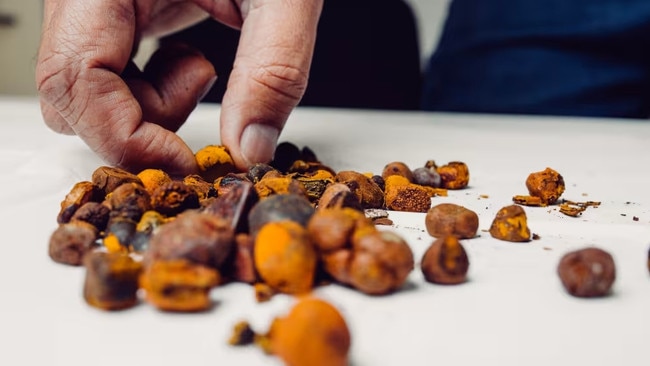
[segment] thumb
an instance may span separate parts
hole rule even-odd
[[[221,142],[228,147],[235,163],[240,169],[244,169],[254,163],[270,161],[273,157],[278,138],[290,113],[299,102],[306,89],[315,40],[318,20],[323,4],[322,0],[290,0],[284,1],[263,0],[259,1],[243,1],[241,10],[244,17],[239,46],[227,90],[222,103],[221,122]]]

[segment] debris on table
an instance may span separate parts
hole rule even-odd
[[[564,214],[568,216],[575,217],[579,216],[589,207],[598,207],[602,202],[591,201],[581,202],[576,202],[564,199],[559,206],[559,211]]]

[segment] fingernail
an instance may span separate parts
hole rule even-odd
[[[204,88],[197,101],[197,103],[202,101],[206,96],[209,92],[213,86],[217,79],[217,77],[216,75],[208,81],[204,87]]]
[[[266,163],[270,161],[273,157],[280,131],[275,127],[262,124],[251,124],[246,127],[243,132],[240,141],[240,145],[243,156],[248,166],[258,162]]]

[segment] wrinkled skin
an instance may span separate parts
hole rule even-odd
[[[143,70],[138,70],[131,60],[141,38],[148,36],[159,36],[179,30],[211,16],[221,22],[241,30],[240,44],[221,111],[221,143],[228,147],[237,166],[242,169],[253,163],[270,161],[278,136],[290,113],[300,100],[306,87],[322,0],[46,0],[41,41],[36,69],[36,79],[44,120],[51,129],[60,133],[77,135],[108,164],[135,171],[154,167],[164,169],[176,175],[185,175],[196,171],[196,164],[191,150],[175,133],[216,79],[215,69],[200,53],[180,44],[156,52]]]

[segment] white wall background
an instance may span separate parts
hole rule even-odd
[[[38,46],[40,39],[40,34],[42,14],[42,2],[31,0],[0,0],[0,16],[13,18],[13,24],[0,24],[0,94],[31,95],[37,93],[34,79],[34,71]]]

